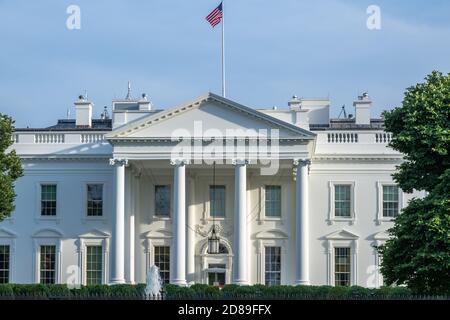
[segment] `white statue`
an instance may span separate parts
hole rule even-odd
[[[145,293],[147,299],[154,298],[160,298],[162,285],[162,281],[159,273],[159,269],[156,265],[152,265],[149,269],[147,273],[147,275]]]

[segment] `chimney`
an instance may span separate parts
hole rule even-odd
[[[76,120],[76,127],[83,128],[90,128],[92,125],[92,112],[93,104],[90,102],[86,100],[84,96],[80,95],[78,101],[75,102]]]
[[[353,102],[353,106],[355,107],[355,124],[362,125],[370,125],[370,119],[371,113],[370,109],[372,105],[372,102],[367,92],[366,92],[359,96],[358,95],[358,100],[357,100]]]
[[[301,99],[298,98],[298,96],[294,95],[290,101],[288,101],[288,105],[291,110],[299,110],[301,106]]]
[[[152,109],[152,107],[151,103],[148,99],[146,94],[144,93],[143,93],[140,100],[138,101],[139,109],[140,110],[145,110],[147,111]]]

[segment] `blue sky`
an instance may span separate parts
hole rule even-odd
[[[136,96],[143,92],[147,93],[157,108],[171,107],[209,91],[220,93],[220,27],[213,30],[203,18],[218,4],[219,0],[130,0],[126,1],[96,0],[56,0],[50,1],[0,0],[0,112],[13,115],[18,127],[41,127],[53,124],[57,118],[65,118],[68,107],[72,106],[78,95],[86,90],[95,107],[94,113],[98,116],[105,105],[110,106],[112,98],[124,98],[128,79],[132,82],[133,92]],[[440,0],[427,1],[335,0],[308,1],[304,0],[225,0],[226,17],[227,69],[228,97],[251,107],[284,107],[293,94],[305,97],[330,96],[335,115],[344,103],[352,113],[352,102],[360,92],[367,90],[374,101],[373,116],[378,116],[382,110],[398,106],[401,102],[405,88],[420,81],[434,69],[450,73],[450,1]],[[381,7],[381,30],[371,31],[366,28],[366,8],[373,3]],[[71,3],[81,7],[81,30],[66,29],[67,8]]]

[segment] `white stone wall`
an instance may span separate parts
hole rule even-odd
[[[112,211],[111,190],[112,182],[111,167],[105,161],[26,161],[24,165],[25,169],[24,176],[16,182],[16,209],[10,218],[0,223],[0,227],[15,233],[13,258],[15,262],[12,281],[19,283],[31,283],[36,282],[36,250],[35,245],[43,242],[52,243],[60,243],[61,258],[59,280],[64,283],[67,277],[66,270],[71,265],[78,265],[77,243],[79,236],[95,229],[111,234],[111,217]],[[104,183],[105,206],[104,211],[105,215],[104,219],[94,219],[86,217],[86,186],[87,182]],[[57,216],[50,218],[40,217],[40,183],[49,183],[57,183]],[[59,232],[61,237],[55,238]]]
[[[19,179],[16,187],[17,193],[16,210],[11,218],[1,223],[1,227],[16,234],[14,256],[15,263],[13,282],[35,283],[34,257],[36,240],[33,236],[39,231],[50,230],[61,233],[61,273],[59,278],[63,283],[67,277],[66,270],[71,265],[78,265],[77,243],[81,235],[96,230],[112,235],[112,168],[104,161],[27,161],[25,165],[25,176]],[[357,269],[357,285],[370,286],[374,283],[373,267],[376,263],[373,246],[376,242],[374,236],[392,226],[391,222],[377,223],[378,197],[377,183],[393,181],[390,176],[394,167],[392,163],[353,163],[337,164],[312,162],[310,174],[310,283],[319,285],[329,283],[327,271],[327,241],[325,237],[337,231],[346,230],[358,236]],[[282,283],[289,284],[294,281],[295,269],[295,185],[291,171],[284,169],[277,176],[260,177],[257,170],[249,170],[247,183],[249,240],[248,244],[248,264],[251,284],[262,281],[261,250],[264,244],[279,245],[283,247],[283,270]],[[173,184],[173,176],[168,168],[165,172],[142,175],[140,179],[135,178],[131,170],[127,170],[126,223],[126,268],[126,279],[130,281],[130,244],[134,242],[135,282],[144,282],[147,262],[146,249],[146,238],[151,239],[152,244],[171,244],[172,219],[154,217],[154,184]],[[199,254],[200,246],[205,237],[200,233],[208,230],[212,223],[209,213],[208,192],[211,176],[207,170],[191,170],[187,167],[187,176],[195,175],[195,225],[189,227],[195,229],[196,249],[196,282],[204,281],[201,271],[203,259]],[[332,181],[354,182],[355,210],[355,222],[328,222],[330,207],[330,185]],[[232,247],[233,241],[234,169],[218,170],[216,184],[226,184],[226,218],[215,220],[224,228],[221,235]],[[105,183],[104,219],[86,219],[86,186],[88,182]],[[39,217],[39,183],[52,182],[57,184],[57,217],[49,219]],[[282,188],[282,217],[278,219],[264,218],[263,187],[267,184],[280,184]],[[134,212],[136,221],[134,226],[129,225],[130,212]],[[404,206],[412,196],[405,194],[402,201]],[[135,240],[130,239],[130,230],[135,227]],[[53,234],[47,238],[55,239]]]

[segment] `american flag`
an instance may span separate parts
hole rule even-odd
[[[222,7],[222,3],[220,3],[220,5],[211,12],[206,18],[206,20],[210,23],[213,28],[221,22],[223,15]]]

